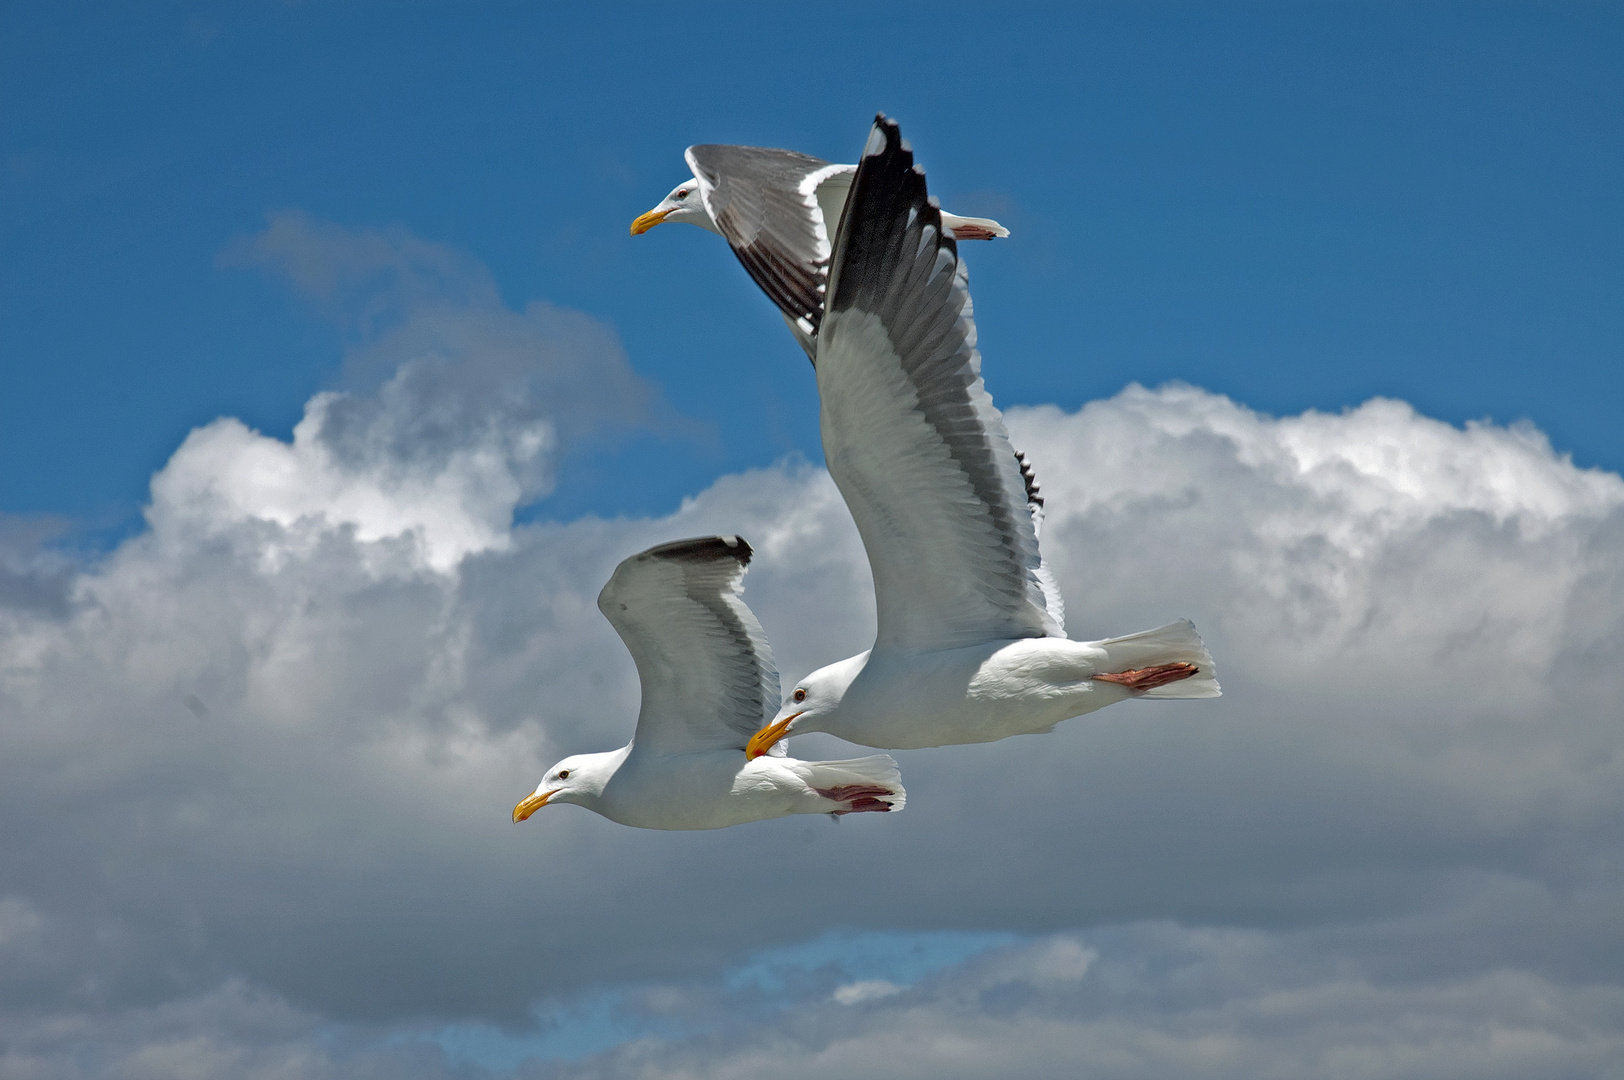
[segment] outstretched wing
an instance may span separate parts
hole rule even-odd
[[[753,549],[740,537],[694,538],[660,545],[622,561],[598,597],[598,605],[631,652],[639,674],[642,698],[634,742],[647,750],[674,753],[706,749],[743,748],[749,737],[777,712],[780,702],[779,676],[764,631],[739,594]]]
[[[873,570],[878,620],[877,648],[943,648],[1001,638],[1064,636],[1045,596],[1040,552],[1020,462],[982,380],[966,272],[953,239],[943,235],[939,209],[896,124],[880,116],[865,149],[839,229],[816,360],[824,451],[828,468],[854,516]]]
[[[818,197],[818,186],[833,175],[851,171],[853,166],[834,164],[791,150],[712,144],[691,146],[684,155],[698,182],[707,211],[750,275],[775,303],[809,352],[821,321],[833,231],[839,221],[827,221]]]

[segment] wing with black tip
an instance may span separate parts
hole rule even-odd
[[[816,360],[826,464],[854,516],[871,564],[876,592],[879,648],[943,648],[1000,638],[1064,636],[1060,619],[1050,609],[1027,483],[999,413],[982,383],[968,279],[954,240],[942,232],[940,212],[895,123],[882,117],[876,123],[854,179],[835,247]]]
[[[756,147],[713,144],[691,146],[684,155],[698,182],[708,212],[750,275],[779,308],[810,355],[820,322],[833,234],[839,220],[826,221],[826,207],[819,203],[818,188],[832,177],[852,172],[854,166],[833,164],[795,151]]]
[[[763,628],[741,598],[743,579],[753,551],[741,537],[694,538],[660,545],[622,561],[599,596],[598,605],[631,652],[641,681],[642,701],[634,741],[644,750],[671,753],[708,749],[743,748],[748,738],[776,713],[780,704],[779,676]]]

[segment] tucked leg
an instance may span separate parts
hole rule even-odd
[[[957,226],[951,230],[956,240],[991,240],[997,238],[999,234],[991,229],[979,224],[968,223]]]
[[[1135,692],[1142,692],[1195,676],[1199,670],[1195,665],[1183,662],[1179,662],[1092,676],[1095,680],[1120,684]]]
[[[897,794],[888,788],[863,785],[844,785],[833,788],[813,788],[819,796],[834,802],[847,803],[846,808],[832,811],[835,816],[841,816],[849,813],[870,812],[888,812],[892,809],[890,803],[882,801],[882,797],[892,797]]]

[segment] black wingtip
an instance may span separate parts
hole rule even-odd
[[[899,123],[887,116],[882,112],[878,112],[875,118],[874,124],[862,155],[864,158],[881,155],[894,145],[905,151],[911,152],[911,146],[907,140],[901,136]]]
[[[735,535],[693,538],[669,542],[655,546],[642,553],[645,558],[698,563],[731,560],[742,566],[748,566],[753,556],[753,548],[741,537]]]
[[[928,229],[935,233],[936,250],[946,250],[957,258],[957,241],[941,229],[939,205],[929,194],[924,170],[915,162],[911,146],[901,135],[898,123],[879,114],[858,166],[837,233],[825,297],[825,313],[861,303],[860,296],[882,291],[901,254],[903,233]]]
[[[1040,507],[1044,506],[1044,501],[1032,465],[1024,452],[1016,451],[1015,455],[1018,463],[1025,488],[1029,505]]]

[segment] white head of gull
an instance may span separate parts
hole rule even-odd
[[[749,741],[748,753],[762,754],[790,733],[819,730],[862,745],[898,749],[987,741],[1050,730],[1056,723],[1131,697],[1212,698],[1220,693],[1210,656],[1188,620],[1126,637],[1084,643],[1066,639],[1061,598],[1038,547],[1042,501],[1026,459],[1016,454],[982,380],[966,271],[896,123],[880,117],[864,150],[837,240],[815,359],[826,465],[854,517],[872,569],[878,630],[872,650],[821,669],[796,684],[778,715]]]
[[[743,752],[747,740],[773,713],[780,701],[779,678],[763,629],[739,595],[752,550],[739,536],[701,538],[662,544],[621,562],[597,602],[633,656],[641,681],[642,703],[632,743],[615,751],[569,756],[550,768],[534,792],[513,808],[515,824],[552,803],[575,803],[623,825],[666,830],[711,829],[794,814],[844,814],[901,810],[906,798],[895,761],[885,754],[847,761],[801,762],[778,752],[750,758]]]
[[[631,235],[639,235],[664,222],[688,222],[723,236],[753,279],[775,303],[808,356],[815,361],[815,346],[834,235],[858,166],[832,163],[790,150],[713,144],[690,146],[684,155],[693,175],[631,224]],[[941,213],[943,227],[958,240],[1006,238],[1009,231],[994,220]]]

